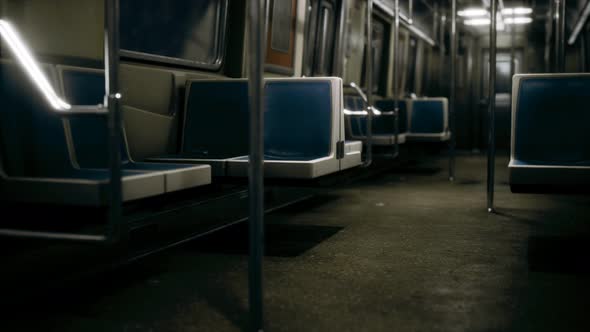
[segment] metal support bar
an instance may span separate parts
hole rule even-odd
[[[456,96],[456,73],[457,51],[458,46],[457,39],[457,0],[452,0],[451,7],[451,43],[450,86],[450,112],[449,116],[450,124],[451,138],[449,144],[449,181],[454,181],[455,177],[455,160],[456,130],[455,126]]]
[[[264,118],[264,89],[263,72],[265,49],[265,29],[264,6],[265,0],[250,0],[248,15],[249,47],[249,80],[250,126],[250,137],[249,144],[250,148],[249,161],[249,250],[249,299],[250,321],[252,331],[263,331],[264,326],[263,285],[263,267],[262,263],[264,251],[264,142],[263,138]]]
[[[556,30],[555,41],[556,63],[556,72],[565,72],[565,4],[565,0],[555,0],[555,8]]]
[[[510,72],[510,76],[511,78],[515,75],[516,71],[516,26],[512,25],[510,29],[511,39],[510,57],[511,61]]]
[[[487,212],[494,213],[494,196],[495,174],[495,95],[496,73],[496,42],[497,6],[497,0],[491,0],[491,13],[490,36],[489,72],[489,91],[488,95],[489,99],[488,118],[488,149],[487,172]]]
[[[394,7],[394,48],[393,71],[393,86],[392,86],[394,102],[394,111],[395,115],[394,124],[394,130],[395,136],[394,140],[395,144],[395,156],[397,157],[399,154],[399,114],[400,116],[399,99],[400,95],[399,91],[399,82],[398,78],[399,74],[399,62],[401,58],[400,53],[399,41],[400,35],[400,9],[399,0],[395,0]]]
[[[411,26],[413,23],[413,0],[408,0],[408,22]]]
[[[105,0],[104,52],[105,72],[105,89],[106,93],[104,103],[108,108],[107,120],[108,128],[109,160],[110,182],[109,211],[109,229],[108,231],[110,242],[116,242],[119,238],[121,231],[122,197],[121,164],[120,141],[121,143],[121,126],[119,78],[119,0]]]
[[[372,27],[372,18],[373,0],[367,0],[366,23],[366,59],[365,78],[367,89],[367,101],[369,108],[367,115],[366,128],[366,159],[362,166],[367,167],[372,164],[373,157],[372,144],[372,128],[373,114],[372,110],[373,106],[373,50]]]
[[[438,35],[439,41],[439,66],[440,64],[439,71],[439,87],[442,88],[442,85],[445,80],[445,52],[446,54],[445,36],[446,16],[443,12],[440,17],[439,36]]]
[[[346,51],[347,43],[346,35],[349,5],[347,0],[343,0],[340,5],[340,11],[337,34],[336,45],[335,47],[336,53],[334,61],[334,66],[333,75],[339,77],[343,77],[345,69],[344,66],[344,59]]]

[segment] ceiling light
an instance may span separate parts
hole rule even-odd
[[[479,18],[475,19],[469,19],[464,21],[464,24],[470,26],[480,26],[489,25],[490,23],[490,19],[488,18]]]
[[[532,8],[524,7],[518,7],[514,8],[505,8],[502,10],[502,14],[505,15],[525,15],[530,14],[533,12]]]
[[[528,24],[532,22],[533,20],[532,18],[528,17],[508,17],[510,18],[505,18],[504,22],[507,24],[516,24],[514,25],[523,24]]]
[[[44,73],[42,71],[37,62],[33,57],[31,53],[10,23],[0,19],[0,34],[2,38],[6,43],[13,54],[21,66],[44,96],[45,98],[52,107],[57,110],[67,110],[71,108],[71,106],[60,98],[57,94]]]
[[[458,15],[462,17],[484,17],[488,15],[488,11],[482,8],[466,8],[468,9],[461,10],[457,12]]]

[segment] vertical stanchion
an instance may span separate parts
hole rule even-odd
[[[249,75],[248,84],[250,113],[249,168],[249,250],[249,298],[250,322],[252,331],[263,331],[264,318],[263,311],[263,269],[262,262],[264,250],[264,181],[263,158],[264,149],[263,132],[264,124],[263,99],[264,91],[263,72],[265,48],[265,35],[264,0],[250,0],[248,13],[249,49]]]
[[[117,242],[121,234],[122,194],[121,171],[121,155],[120,151],[121,133],[120,95],[119,88],[119,0],[105,0],[104,5],[105,12],[104,35],[105,96],[104,104],[108,107],[107,121],[108,131],[109,161],[110,188],[109,205],[109,224],[108,237],[111,243]]]
[[[487,173],[487,211],[491,213],[494,212],[494,196],[495,174],[495,95],[496,73],[496,48],[497,0],[491,0],[491,11],[490,38],[489,71],[489,91],[488,95],[489,99],[488,116],[488,150]]]
[[[450,112],[449,116],[450,120],[450,124],[451,138],[449,144],[449,180],[454,182],[455,176],[455,160],[456,130],[455,126],[456,96],[456,70],[457,44],[457,29],[456,25],[457,21],[457,11],[456,0],[452,0],[451,11],[451,61],[450,68],[451,72],[450,77]]]
[[[367,110],[366,133],[366,148],[367,146],[366,160],[363,166],[367,167],[371,165],[373,160],[372,141],[373,104],[373,50],[372,27],[372,14],[373,0],[367,0],[366,23],[366,60],[365,77],[367,89],[367,103],[368,105]]]
[[[511,62],[510,71],[510,75],[511,79],[515,74],[516,70],[516,53],[515,49],[516,45],[516,27],[517,26],[513,25],[510,27],[511,39],[511,43],[510,56]]]
[[[565,72],[565,4],[565,0],[555,0],[556,27],[555,45],[556,49],[556,72]]]
[[[446,49],[445,40],[445,36],[446,16],[441,9],[440,21],[439,32],[439,61],[440,65],[439,72],[439,87],[441,91],[445,80],[445,57]]]
[[[393,71],[393,83],[392,90],[393,88],[394,107],[395,125],[394,123],[395,135],[395,152],[396,156],[399,155],[399,118],[400,114],[399,101],[399,83],[398,79],[399,73],[399,59],[401,59],[400,52],[399,38],[400,22],[400,15],[399,0],[395,0],[394,7],[394,48]]]

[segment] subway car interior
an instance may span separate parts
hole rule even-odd
[[[1,263],[0,331],[590,331],[585,311],[590,303],[590,29],[590,0],[0,0],[0,233]]]

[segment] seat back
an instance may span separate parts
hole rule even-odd
[[[399,100],[398,103],[399,112],[398,129],[398,133],[404,133],[408,131],[408,119],[407,104],[406,100]],[[393,111],[395,108],[395,99],[384,99],[382,100],[378,100],[375,102],[375,106],[382,111],[385,112]],[[386,121],[382,121],[386,126],[386,127],[382,129],[382,125],[378,122],[374,124],[374,128],[376,127],[377,132],[387,132],[391,133],[393,129],[390,124],[388,127]]]
[[[337,92],[339,79],[335,78],[299,78],[295,79],[275,79],[267,80],[265,88],[265,127],[264,136],[266,157],[273,159],[296,160],[311,160],[329,156],[332,152],[338,138],[340,129],[336,121],[341,115],[341,90]]]
[[[187,93],[184,123],[182,134],[182,142],[181,153],[197,158],[216,159],[230,158],[249,154],[249,140],[248,91],[248,84],[246,80],[193,80],[187,82]]]
[[[590,74],[522,74],[514,76],[513,83],[512,121],[511,156],[512,162],[542,165],[590,166],[590,150],[589,146],[590,138]]]
[[[108,168],[108,131],[107,120],[104,115],[83,115],[70,117],[66,122],[66,128],[71,134],[73,147],[75,152],[75,160],[80,167],[85,168]],[[97,69],[61,66],[58,66],[58,71],[66,100],[75,105],[94,105],[103,104],[105,92],[105,81],[104,70]],[[121,153],[121,159],[123,163],[129,162],[129,155],[124,137],[120,145]]]
[[[437,98],[423,98],[411,100],[408,100],[411,106],[409,108],[409,132],[419,134],[429,134],[442,133],[448,131],[448,103],[447,98],[439,97]]]
[[[61,117],[52,110],[44,98],[33,84],[31,80],[17,64],[8,60],[0,60],[0,99],[2,103],[0,110],[0,140],[3,163],[5,173],[10,176],[57,177],[63,176],[72,170],[72,166],[66,138]],[[57,86],[56,81],[55,68],[47,65],[41,65],[42,69],[53,86]]]

